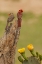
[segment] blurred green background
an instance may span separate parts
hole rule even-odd
[[[38,11],[36,13],[32,11],[27,10],[27,11],[21,7],[20,8],[22,8],[24,11],[22,19],[22,24],[21,31],[19,39],[17,46],[16,55],[15,54],[16,60],[15,61],[16,63],[14,64],[20,64],[18,63],[22,64],[18,61],[18,58],[16,58],[20,55],[17,50],[20,48],[25,47],[26,49],[26,56],[29,55],[27,56],[31,56],[30,52],[27,50],[27,45],[29,44],[33,44],[34,46],[35,51],[38,51],[41,55],[42,53],[42,13],[36,14]],[[3,9],[3,11],[1,8],[0,10],[0,36],[1,38],[4,33],[5,28],[7,19],[8,18],[8,14],[11,12],[13,11],[11,11],[7,12],[7,11]],[[20,9],[18,8],[17,8],[15,13],[15,10],[14,13],[16,17],[17,10]],[[15,1],[15,3],[19,2],[19,0],[17,1]],[[6,1],[8,2],[9,1],[5,0]],[[14,2],[14,1],[13,0],[13,2]],[[2,10],[2,13],[1,11]],[[5,11],[6,11],[6,12],[5,13]]]

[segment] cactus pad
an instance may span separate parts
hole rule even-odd
[[[40,60],[35,57],[32,56],[28,58],[28,61],[24,60],[22,64],[41,64]]]

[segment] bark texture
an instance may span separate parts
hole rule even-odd
[[[3,37],[0,39],[0,64],[15,64],[15,55],[17,43],[19,38],[21,25],[22,16],[23,10],[22,9],[18,11],[17,16],[17,21],[16,21],[12,23],[9,22],[12,22],[14,18],[15,18],[13,13],[10,13],[8,19],[7,18],[7,23]]]
[[[3,36],[0,40],[0,64],[15,64],[15,55],[17,43],[19,38],[20,32],[20,27],[18,27],[17,22],[18,21],[14,21],[16,22],[10,23],[10,26],[7,25],[7,31],[6,29]]]

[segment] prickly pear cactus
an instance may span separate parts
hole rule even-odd
[[[32,44],[31,44],[27,46],[28,49],[32,55],[33,56],[27,57],[26,58],[25,52],[25,48],[22,48],[17,51],[21,54],[21,56],[18,56],[18,60],[23,64],[41,64],[42,59],[42,55],[38,53],[39,52],[34,53],[34,48]]]
[[[30,56],[32,57],[28,57],[28,61],[26,60],[24,60],[22,64],[41,64],[40,60],[38,59],[36,58],[38,57],[36,57]]]

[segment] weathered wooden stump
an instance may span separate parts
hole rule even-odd
[[[0,64],[15,64],[15,55],[17,43],[19,38],[21,25],[22,12],[24,11],[20,10],[19,10],[17,14],[17,21],[16,21],[12,23],[10,23],[11,22],[12,22],[14,18],[14,14],[13,13],[9,14],[10,16],[8,18],[7,23],[3,37],[0,39]],[[9,22],[10,24],[9,26]]]

